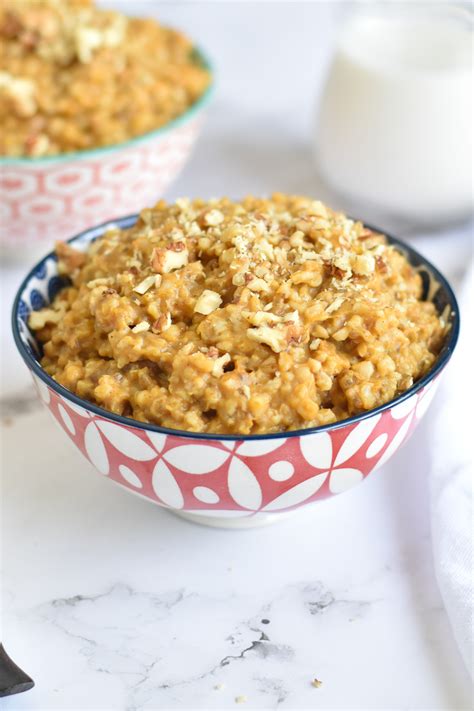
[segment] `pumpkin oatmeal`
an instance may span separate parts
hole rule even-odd
[[[209,73],[200,63],[189,39],[179,32],[159,25],[155,20],[131,18],[119,13],[96,8],[90,0],[3,0],[0,9],[0,121],[2,125],[0,140],[0,154],[7,156],[44,156],[116,144],[158,128],[185,112],[203,93],[211,81]]]
[[[199,432],[241,434],[267,433],[325,425],[382,405],[402,393],[431,368],[444,341],[447,327],[431,302],[421,301],[422,285],[420,276],[396,248],[387,244],[386,238],[311,199],[277,194],[270,199],[246,198],[239,203],[225,199],[208,201],[180,199],[174,205],[161,201],[152,209],[143,210],[135,226],[127,230],[111,229],[82,252],[67,244],[57,244],[59,271],[71,280],[49,307],[31,314],[29,324],[43,344],[42,367],[58,382],[77,395],[115,413],[171,428]]]

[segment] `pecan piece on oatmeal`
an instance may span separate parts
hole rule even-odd
[[[12,108],[18,117],[23,118],[27,118],[33,116],[36,112],[37,108],[36,93],[36,85],[32,80],[24,78],[16,77],[7,72],[0,71],[0,94],[4,94],[10,100]]]
[[[86,260],[86,255],[72,247],[72,246],[65,242],[56,242],[56,252],[58,259],[58,272],[68,274],[73,272],[83,266]]]
[[[41,330],[47,323],[54,324],[59,323],[64,314],[64,310],[46,309],[41,309],[43,310],[31,312],[28,319],[28,325],[33,330]]]
[[[270,292],[270,286],[263,278],[253,277],[248,282],[246,285],[251,291],[258,292]]]
[[[150,329],[150,325],[147,321],[142,321],[137,324],[131,329],[133,333],[140,333],[148,331]]]
[[[355,274],[365,276],[370,275],[374,271],[375,267],[375,259],[372,255],[368,254],[362,255],[356,255],[352,260],[352,268]]]
[[[145,278],[137,285],[133,289],[133,291],[141,295],[145,294],[152,286],[156,286],[156,275],[152,275]]]
[[[222,298],[217,292],[210,290],[205,289],[200,296],[196,302],[194,308],[194,312],[204,315],[208,315],[214,311],[219,307],[222,302]]]
[[[278,328],[265,325],[254,328],[250,328],[246,331],[248,338],[258,343],[268,345],[275,353],[279,353],[287,349],[288,343],[286,331]]]
[[[166,248],[154,248],[151,259],[151,266],[154,271],[160,274],[165,274],[175,270],[179,269],[188,264],[188,251],[185,244],[182,242],[178,242]]]
[[[172,324],[171,314],[168,312],[161,315],[156,319],[152,325],[152,331],[156,333],[162,333],[169,329]]]
[[[208,211],[204,216],[204,223],[209,226],[216,226],[220,224],[224,221],[224,216],[222,212],[216,209]]]
[[[229,353],[225,353],[225,354],[215,359],[212,369],[212,373],[215,377],[219,377],[223,374],[225,366],[231,362],[231,357]]]

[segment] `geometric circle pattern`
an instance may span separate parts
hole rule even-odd
[[[21,256],[24,249],[35,248],[40,252],[50,248],[55,240],[68,238],[95,224],[136,212],[146,206],[152,206],[162,195],[179,173],[189,156],[202,121],[202,113],[184,124],[171,129],[164,135],[150,136],[137,143],[90,156],[63,158],[60,162],[32,161],[30,165],[11,163],[3,169],[0,176],[0,243],[3,253]]]
[[[99,416],[72,402],[33,376],[39,395],[64,432],[97,470],[125,488],[136,491],[160,505],[178,510],[207,513],[214,511],[222,517],[231,516],[240,511],[250,516],[260,512],[284,512],[341,493],[351,488],[388,460],[409,437],[422,415],[433,397],[436,381],[429,384],[421,391],[412,395],[402,417],[400,408],[394,415],[388,410],[360,422],[324,432],[282,438],[255,440],[202,440],[188,436],[150,432],[110,420],[105,413]]]

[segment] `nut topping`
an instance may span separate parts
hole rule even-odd
[[[173,246],[179,249],[171,248],[154,248],[151,260],[151,266],[154,271],[160,274],[164,274],[179,269],[188,264],[188,251],[183,242],[174,244]]]

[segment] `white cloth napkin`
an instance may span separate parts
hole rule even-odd
[[[438,583],[457,643],[469,671],[473,676],[473,610],[474,606],[473,575],[473,520],[472,503],[473,485],[472,372],[474,361],[473,317],[474,311],[474,265],[472,264],[460,290],[461,330],[459,343],[441,383],[438,395],[433,403],[434,415],[430,432],[431,450],[430,495],[432,537],[435,568]]]

